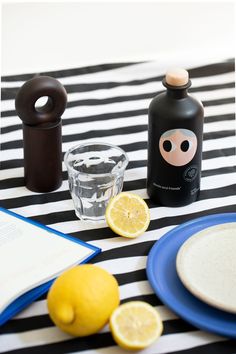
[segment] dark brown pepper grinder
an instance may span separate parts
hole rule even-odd
[[[65,89],[59,81],[51,77],[45,76],[38,76],[26,82],[19,90],[16,96],[15,105],[16,111],[23,123],[24,166],[25,182],[27,188],[36,192],[49,192],[59,188],[62,182],[62,149],[61,126],[61,117],[66,107],[67,101],[67,94]],[[42,107],[38,108],[35,106],[38,99],[45,96],[49,97],[46,104]]]

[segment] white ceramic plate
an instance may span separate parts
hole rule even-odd
[[[218,308],[229,312],[236,313],[236,222],[209,227],[197,233],[188,239],[181,247],[178,252],[176,260],[176,266],[177,272],[182,282],[189,291],[203,301]]]

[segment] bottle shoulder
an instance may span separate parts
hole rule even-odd
[[[180,99],[175,99],[171,97],[164,92],[154,97],[150,103],[149,108],[149,115],[163,116],[179,117],[188,116],[199,115],[204,116],[204,111],[203,104],[196,98],[193,95],[189,94],[187,96]]]

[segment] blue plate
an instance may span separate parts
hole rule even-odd
[[[184,287],[179,278],[176,271],[176,255],[181,245],[190,237],[194,234],[204,229],[214,225],[233,222],[236,222],[236,213],[225,213],[198,218],[177,227],[170,231],[154,244],[148,256],[147,265],[147,277],[154,291],[161,301],[172,310],[180,317],[184,319],[198,328],[231,338],[236,338],[236,315],[220,310],[206,304],[195,297]]]

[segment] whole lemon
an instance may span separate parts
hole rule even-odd
[[[55,280],[48,293],[47,302],[49,314],[53,322],[62,330],[74,336],[85,336],[93,334],[99,331],[108,322],[112,312],[119,304],[119,288],[115,277],[99,267],[91,264],[77,266],[66,271]]]

